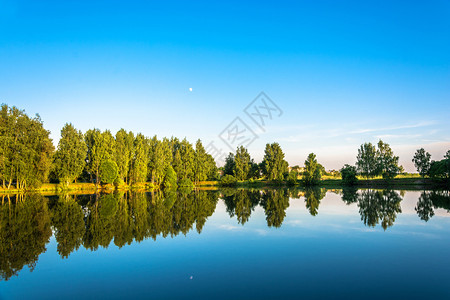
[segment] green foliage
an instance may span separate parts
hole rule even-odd
[[[228,156],[225,159],[225,164],[223,169],[224,173],[224,175],[233,175],[234,173],[235,165],[234,154],[230,152]]]
[[[430,168],[428,174],[431,178],[449,178],[450,176],[450,159],[442,159],[444,160],[436,161],[432,161],[430,165]]]
[[[61,138],[58,144],[58,148],[54,157],[54,169],[59,182],[67,186],[80,176],[85,166],[85,161],[87,153],[87,147],[82,132],[75,129],[72,124],[66,124],[61,131]]]
[[[166,168],[163,183],[163,187],[166,189],[176,189],[177,187],[177,176],[172,166],[170,165]]]
[[[124,129],[121,129],[116,133],[115,138],[114,159],[118,167],[119,172],[118,176],[122,181],[129,182],[130,178],[130,174],[129,174],[131,166],[131,162],[133,158],[134,150],[133,146],[134,139],[134,135],[131,131],[127,133]]]
[[[234,157],[234,168],[233,172],[236,179],[242,181],[247,179],[249,175],[251,165],[250,164],[251,162],[250,155],[245,147],[241,146],[237,148],[236,153]]]
[[[403,172],[403,167],[398,165],[399,157],[394,155],[392,150],[388,144],[380,140],[377,145],[378,149],[370,143],[366,143],[362,145],[358,151],[357,161],[356,163],[359,174],[366,178],[372,178],[378,175],[382,175],[383,178],[387,179],[391,179],[398,175],[399,173]]]
[[[26,264],[31,272],[34,270],[40,254],[46,251],[46,245],[49,241],[52,234],[50,215],[46,199],[42,196],[37,194],[27,194],[18,197],[22,197],[19,200],[0,206],[0,278],[7,281],[13,276],[17,276]]]
[[[305,185],[314,185],[318,184],[320,180],[322,175],[322,171],[323,167],[319,164],[318,163],[316,159],[316,155],[314,153],[310,153],[305,161],[305,170],[303,174],[303,181]]]
[[[194,180],[194,173],[195,155],[195,151],[191,143],[188,142],[186,138],[185,137],[179,145],[179,151],[181,159],[181,167],[179,171],[177,173],[179,181],[185,178],[189,178],[191,181]]]
[[[277,228],[281,226],[286,215],[286,210],[289,206],[289,195],[285,190],[281,189],[277,189],[273,190],[265,190],[262,196],[261,204],[265,211],[267,224],[270,227],[275,227]]]
[[[228,175],[224,175],[221,179],[220,184],[224,186],[231,186],[236,185],[237,181],[235,177],[227,174]]]
[[[0,177],[3,187],[9,188],[14,182],[17,188],[21,189],[25,189],[29,187],[37,187],[47,180],[51,167],[54,149],[51,139],[49,137],[49,132],[43,128],[43,124],[38,114],[35,118],[31,118],[22,111],[15,107],[9,107],[3,103],[1,108],[0,117]]]
[[[379,169],[378,170],[376,155],[376,148],[370,143],[364,143],[358,150],[357,162],[356,163],[358,172],[365,178],[372,178],[376,176]]]
[[[188,178],[182,178],[184,179],[180,180],[179,185],[181,187],[193,187],[194,185],[192,181]]]
[[[264,172],[264,176],[265,174],[269,180],[283,180],[284,175],[287,171],[288,163],[284,159],[284,154],[279,144],[277,143],[273,143],[271,144],[266,144],[265,153],[264,158],[262,163]]]
[[[132,158],[130,172],[130,183],[132,184],[144,182],[146,181],[148,168],[148,159],[149,145],[148,141],[145,136],[140,133],[136,135],[133,145],[134,152]]]
[[[166,138],[161,141],[157,140],[155,135],[150,142],[149,157],[149,161],[148,168],[149,172],[152,182],[156,182],[157,184],[161,184],[163,180],[165,172],[167,168],[172,162],[172,151],[169,142]]]
[[[345,164],[343,168],[340,169],[340,172],[342,177],[342,181],[344,185],[353,185],[357,183],[357,179],[356,174],[357,176],[357,170],[355,166],[351,166],[347,164]]]
[[[113,183],[115,187],[119,187],[124,185],[125,183],[123,179],[118,175],[115,179]]]
[[[118,167],[115,161],[109,159],[102,162],[100,168],[100,179],[102,183],[108,184],[112,184],[117,177],[118,175]]]
[[[307,187],[305,191],[305,199],[306,207],[312,216],[317,216],[320,203],[320,201],[325,197],[326,193],[326,190],[322,188],[314,187]]]
[[[431,155],[422,148],[417,150],[412,160],[419,174],[423,177],[428,174],[431,164]]]
[[[288,175],[287,180],[287,184],[290,185],[294,185],[298,184],[297,178],[298,174],[298,172],[294,170],[291,170]]]
[[[196,141],[196,144],[194,158],[194,181],[197,182],[206,180],[207,176],[208,170],[207,171],[208,165],[206,164],[207,160],[207,154],[205,149],[200,139]]]
[[[401,172],[403,172],[403,167],[398,165],[399,157],[394,155],[392,150],[389,145],[390,144],[384,143],[381,139],[378,143],[377,156],[377,173],[382,175],[383,179],[392,179]]]

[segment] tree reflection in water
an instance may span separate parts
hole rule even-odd
[[[107,247],[113,242],[118,248],[150,238],[154,240],[158,238],[174,237],[181,233],[185,235],[193,229],[201,233],[208,218],[214,213],[219,197],[223,198],[227,213],[232,217],[236,216],[237,222],[243,225],[249,221],[252,214],[258,205],[264,209],[267,226],[279,228],[284,222],[290,198],[305,198],[305,206],[312,216],[317,216],[320,203],[326,194],[326,190],[322,188],[312,188],[304,190],[293,188],[289,189],[225,189],[217,191],[182,189],[178,191],[161,191],[150,193],[133,192],[98,195],[65,195],[46,197],[39,195],[3,196],[0,208],[0,275],[5,281],[17,274],[26,266],[33,270],[40,254],[45,251],[53,230],[57,246],[57,252],[62,258],[66,258],[81,246],[94,251],[101,247]],[[403,198],[396,191],[346,188],[341,191],[342,199],[346,204],[356,203],[364,225],[373,227],[380,223],[384,230],[393,225],[397,216],[401,211],[400,203]],[[424,191],[419,198],[415,209],[422,220],[427,221],[434,216],[434,209],[441,208],[450,211],[450,196],[448,191]]]

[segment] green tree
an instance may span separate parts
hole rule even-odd
[[[422,148],[417,150],[412,160],[419,174],[423,177],[428,174],[431,164],[431,155]]]
[[[346,163],[342,169],[341,167],[340,174],[341,172],[342,181],[344,185],[353,185],[357,183],[357,179],[356,174],[357,176],[357,170],[355,166],[351,166],[347,164]]]
[[[430,170],[429,168],[428,175],[432,178],[449,178],[450,176],[450,159],[442,159],[444,160],[436,161],[432,161],[430,165]]]
[[[320,165],[317,161],[316,156],[314,153],[310,153],[305,161],[305,170],[303,174],[303,180],[305,185],[314,185],[318,184],[320,180],[322,175],[322,171]]]
[[[208,155],[200,139],[198,139],[196,143],[194,158],[194,182],[198,183],[199,181],[203,181],[207,179],[208,175]]]
[[[38,114],[35,118],[30,118],[24,111],[14,107],[9,107],[3,103],[0,116],[0,146],[2,151],[0,155],[0,174],[3,186],[10,188],[14,181],[18,189],[25,189],[28,187],[37,187],[47,180],[52,164],[54,147],[49,136],[49,131],[44,129],[43,124]]]
[[[149,154],[149,167],[148,167],[150,175],[152,182],[156,182],[157,184],[161,184],[164,178],[164,176],[168,166],[172,163],[172,151],[170,148],[169,140],[165,139],[161,141],[157,140],[156,136],[150,141]]]
[[[186,138],[181,141],[179,150],[181,159],[181,164],[180,173],[177,172],[179,179],[189,178],[192,181],[194,178],[194,169],[195,151],[191,143],[188,142]]]
[[[241,146],[237,148],[236,153],[234,157],[234,168],[233,172],[236,179],[241,181],[244,180],[248,179],[248,177],[250,170],[251,164],[250,166],[251,158],[250,160],[250,155],[245,147]]]
[[[163,185],[165,189],[176,189],[177,187],[177,176],[172,166],[170,164],[166,169],[164,177]]]
[[[147,177],[148,165],[148,160],[149,144],[147,139],[140,133],[136,135],[133,145],[134,152],[133,157],[131,162],[130,177],[130,182],[133,184],[145,182]]]
[[[78,178],[81,174],[85,166],[85,161],[87,153],[87,147],[82,132],[76,130],[72,124],[65,124],[61,131],[61,138],[59,141],[57,150],[54,157],[54,168],[57,176],[60,182],[65,185],[68,185]]]
[[[235,165],[234,154],[230,152],[228,156],[225,159],[225,164],[223,169],[224,173],[224,175],[233,175],[234,173]]]
[[[266,144],[265,153],[263,161],[264,174],[266,175],[269,180],[283,180],[284,175],[287,171],[288,163],[284,159],[284,154],[279,144],[277,143],[273,143],[271,144]]]
[[[91,129],[93,130],[88,130],[85,134],[85,140],[87,147],[86,169],[88,173],[89,173],[91,177],[91,181],[94,180],[97,184],[99,181],[99,173],[100,165],[102,161],[101,151],[102,137],[100,130],[96,129]]]
[[[376,176],[378,171],[378,166],[377,162],[376,149],[371,143],[364,143],[358,150],[357,162],[356,163],[358,171],[363,177],[368,178],[372,178]]]
[[[298,172],[294,170],[291,170],[288,175],[287,180],[287,184],[290,185],[295,185],[299,182],[297,182]]]
[[[118,175],[118,167],[115,161],[111,160],[112,159],[107,159],[102,162],[100,168],[100,179],[102,183],[108,184],[112,184],[117,177]]]
[[[378,143],[378,147],[376,157],[377,155],[377,165],[378,163],[377,173],[382,175],[383,178],[387,179],[391,179],[395,177],[398,173],[403,171],[403,167],[398,165],[399,157],[394,155],[392,150],[389,145],[390,144],[384,143],[381,139]]]
[[[118,177],[128,184],[129,182],[129,173],[131,166],[131,162],[133,158],[134,151],[133,146],[134,139],[134,135],[131,131],[127,133],[124,129],[120,129],[116,134],[115,138],[114,159],[118,167]]]

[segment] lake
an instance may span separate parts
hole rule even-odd
[[[0,217],[0,299],[47,298],[100,298],[205,299],[365,299],[395,298],[400,299],[450,299],[447,276],[450,272],[450,193],[446,191],[410,191],[361,189],[329,190],[316,188],[308,190],[294,189],[234,189],[147,193],[132,192],[100,195],[65,195],[57,196],[25,195],[2,198]]]

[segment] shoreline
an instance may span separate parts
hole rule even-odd
[[[127,191],[150,192],[161,190],[159,186],[155,185],[150,182],[146,182],[130,186],[124,185],[117,187],[111,184],[105,185],[96,185],[92,183],[74,183],[67,186],[62,186],[59,184],[45,184],[38,188],[30,189],[26,190],[13,188],[8,190],[0,187],[0,195],[11,195],[27,193],[39,193],[44,195],[73,194],[86,194],[109,193],[117,191]],[[356,184],[349,186],[343,184],[341,179],[327,179],[321,180],[319,184],[309,187],[316,188],[341,189],[350,188],[364,189],[364,188],[387,189],[412,190],[450,189],[449,181],[415,177],[413,178],[395,178],[390,180],[376,179],[359,180]],[[230,186],[221,185],[219,181],[203,181],[194,185],[193,189],[202,190],[216,190],[222,188],[295,188],[304,189],[308,187],[303,184],[301,180],[298,180],[297,184],[289,184],[285,181],[280,182],[274,181],[259,180],[257,181],[242,181]]]

